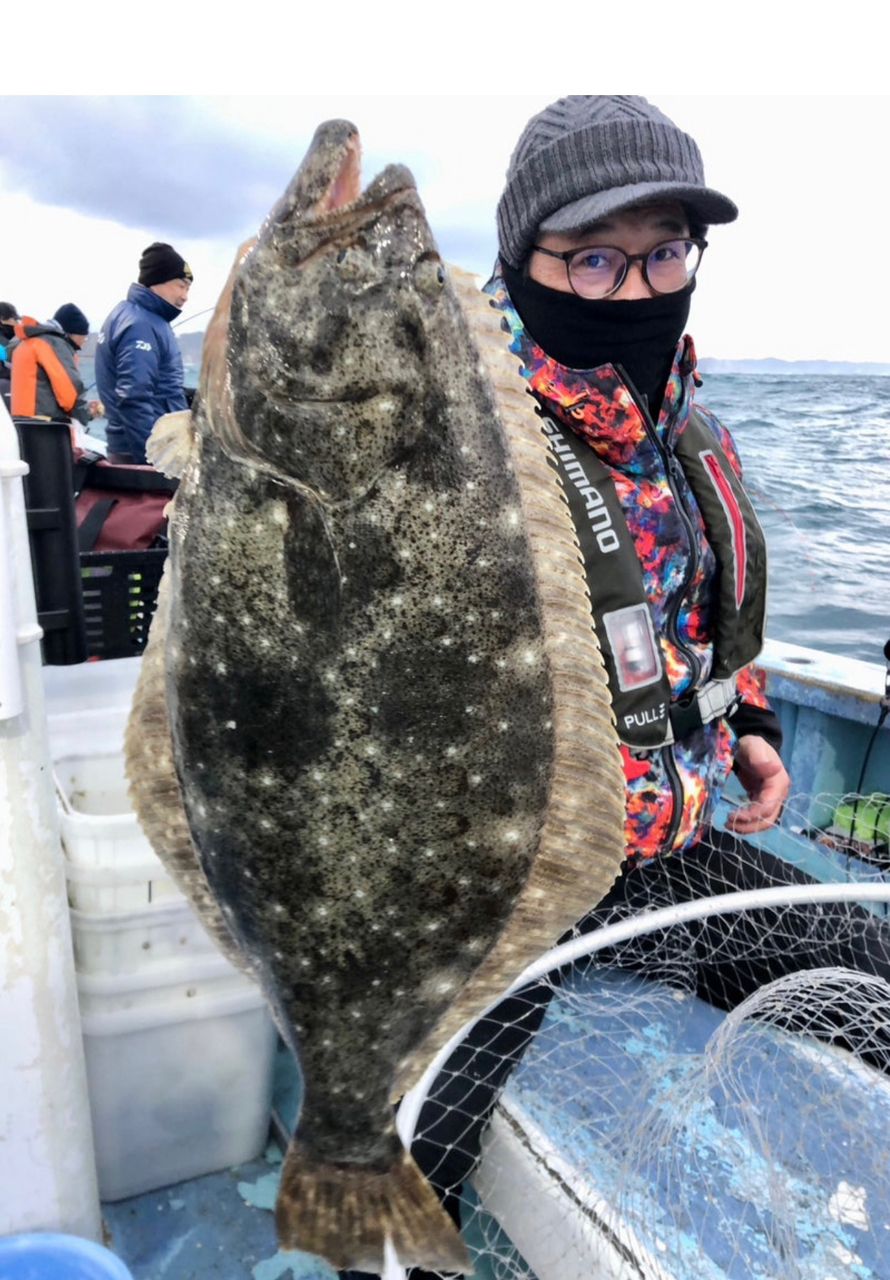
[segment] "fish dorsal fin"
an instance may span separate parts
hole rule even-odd
[[[605,668],[596,634],[581,556],[567,501],[549,459],[549,447],[500,317],[474,277],[449,265],[447,275],[462,309],[494,394],[497,413],[520,489],[524,523],[533,551],[537,586],[544,622],[544,641],[554,685],[554,757],[547,810],[532,870],[501,936],[420,1048],[403,1063],[394,1097],[415,1084],[429,1062],[467,1022],[476,1017],[506,989],[532,961],[552,947],[559,937],[603,898],[619,874],[624,855],[624,776]]]
[[[146,458],[151,465],[168,477],[178,479],[184,472],[191,456],[194,444],[194,431],[191,412],[187,409],[166,414],[158,419],[146,443]]]

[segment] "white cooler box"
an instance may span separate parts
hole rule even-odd
[[[163,985],[148,986],[143,974],[132,980],[79,976],[78,983],[100,1196],[106,1200],[117,1200],[252,1160],[264,1149],[269,1129],[276,1031],[261,992],[216,956],[196,976],[194,964],[170,964]]]

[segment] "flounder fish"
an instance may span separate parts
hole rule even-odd
[[[160,420],[149,447],[154,463],[181,478],[171,515],[169,561],[128,733],[128,767],[136,807],[158,850],[228,952],[256,976],[303,1071],[304,1097],[298,1128],[285,1158],[276,1213],[281,1244],[321,1254],[337,1267],[381,1271],[387,1239],[402,1264],[465,1271],[470,1265],[458,1233],[395,1131],[392,1101],[435,1051],[610,888],[623,856],[623,778],[607,688],[573,529],[540,426],[497,316],[471,278],[442,264],[410,172],[392,165],[361,191],[358,133],[347,121],[322,124],[299,171],[253,243],[240,253],[210,326],[194,415]]]

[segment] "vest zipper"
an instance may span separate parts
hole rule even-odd
[[[669,487],[687,535],[689,550],[689,561],[683,581],[676,593],[667,615],[666,630],[669,638],[686,657],[690,667],[690,689],[694,690],[701,674],[702,667],[698,656],[684,644],[680,638],[677,620],[683,597],[695,574],[699,560],[694,527],[685,506],[679,482],[682,472],[682,467],[672,450],[661,442],[647,405],[622,366],[614,365],[616,370],[625,383],[642,417],[646,431],[664,465]],[[673,808],[671,823],[663,845],[663,853],[670,852],[681,823],[684,800],[683,786],[675,761],[673,745],[667,745],[661,749],[666,775],[670,785]],[[668,435],[668,442],[672,433],[672,428]]]
[[[669,608],[666,621],[666,630],[669,638],[684,655],[689,663],[691,679],[690,690],[694,690],[701,675],[702,665],[697,655],[683,643],[680,637],[677,620],[683,597],[692,580],[697,569],[699,559],[694,527],[685,505],[679,481],[683,474],[681,465],[672,450],[661,443],[647,406],[623,367],[615,364],[616,370],[625,383],[642,417],[647,434],[664,464],[669,487],[687,535],[689,551],[689,561],[684,578]]]
[[[672,820],[661,851],[662,855],[670,853],[679,828],[682,816],[684,796],[682,782],[675,761],[673,745],[667,745],[661,749],[666,774],[671,790],[671,795],[673,807]]]

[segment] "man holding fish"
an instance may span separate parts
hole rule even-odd
[[[782,734],[752,663],[762,645],[767,577],[764,537],[741,483],[741,465],[729,432],[693,399],[700,382],[692,340],[685,330],[708,225],[731,222],[738,215],[730,199],[707,187],[696,143],[643,97],[570,96],[555,102],[527,123],[512,156],[498,211],[499,257],[487,288],[537,405],[570,506],[608,676],[625,774],[625,874],[578,928],[586,933],[618,917],[667,903],[807,879],[790,866],[738,838],[770,828],[780,817],[791,783],[779,754]],[[481,1135],[502,1084],[540,1024],[554,988],[549,983],[521,992],[481,1021],[445,1066],[422,1111],[412,1151],[458,1222],[460,1189],[478,1156]],[[745,960],[718,960],[721,922],[702,926],[695,946],[698,993],[722,1008],[737,1004],[763,983],[799,968],[842,963],[885,974],[889,939],[862,918],[861,940],[847,952],[834,943],[832,919],[814,935],[801,909],[783,912],[781,941],[765,956],[762,936],[779,914],[751,913],[732,921]],[[731,814],[728,833],[711,829],[710,819],[731,769],[738,775],[749,801]],[[836,937],[850,939],[849,908],[838,911]],[[637,942],[640,966],[658,943]]]

